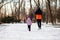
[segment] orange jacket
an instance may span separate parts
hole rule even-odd
[[[36,14],[36,19],[42,19],[42,15]]]

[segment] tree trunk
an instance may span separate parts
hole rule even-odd
[[[14,2],[13,4],[15,8],[14,12],[16,13],[14,14],[16,21],[17,19],[17,6],[16,8],[17,3],[15,4]]]
[[[56,21],[57,9],[57,0],[55,2],[56,6],[55,4],[55,14],[54,18],[55,18],[54,22],[56,25]]]
[[[31,2],[33,0],[30,0],[30,15],[31,21],[33,18],[32,14],[33,15],[32,3]]]
[[[24,23],[26,19],[25,7],[25,0],[24,0],[23,9],[23,13],[24,21],[23,19]]]
[[[50,2],[51,1],[47,0],[48,4],[49,11],[50,15],[51,23],[54,24],[53,22],[53,18],[51,10]]]
[[[6,5],[5,8],[5,12],[4,17],[6,17]]]
[[[10,4],[11,9],[12,13],[12,16],[14,16],[14,14],[11,3]]]
[[[38,7],[40,7],[40,1],[38,0]]]
[[[19,4],[18,11],[18,21],[20,18],[20,0],[19,0]]]
[[[46,1],[46,24],[48,24],[48,16],[49,18],[48,13],[49,15],[48,3]]]

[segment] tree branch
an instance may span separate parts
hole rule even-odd
[[[37,6],[38,6],[37,2],[34,0],[34,1],[36,5]]]
[[[0,9],[5,5],[12,2],[11,0],[10,2],[8,2],[4,4],[0,7]]]

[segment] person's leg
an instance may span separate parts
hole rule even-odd
[[[37,21],[38,27],[39,29],[39,21]]]
[[[28,30],[31,31],[31,28],[29,24],[28,26]]]
[[[41,30],[41,19],[39,23],[39,27]]]
[[[31,24],[29,27],[29,31],[31,31]]]
[[[29,24],[28,26],[28,32],[29,30]]]
[[[41,20],[39,20],[38,22],[37,20],[38,28],[41,29]]]
[[[41,30],[41,19],[39,22],[39,27]]]

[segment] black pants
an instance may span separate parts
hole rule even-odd
[[[31,31],[31,25],[28,25],[28,30]]]
[[[41,29],[41,20],[37,20],[38,28]]]

